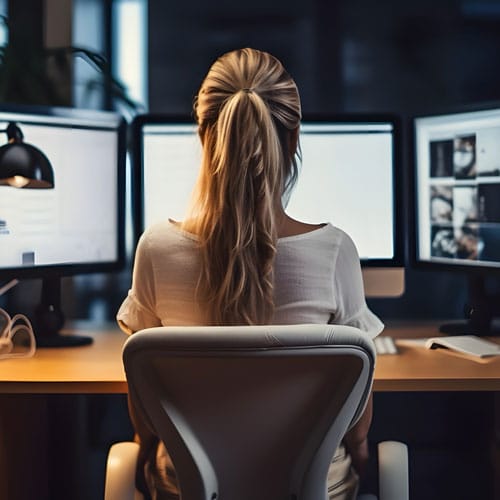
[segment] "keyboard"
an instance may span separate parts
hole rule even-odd
[[[373,339],[377,355],[393,354],[397,354],[398,351],[393,338],[389,336],[378,336]]]

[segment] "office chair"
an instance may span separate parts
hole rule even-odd
[[[131,398],[138,414],[155,434],[165,443],[176,469],[182,500],[328,500],[326,477],[331,460],[344,435],[363,413],[371,388],[375,357],[372,342],[356,328],[336,325],[275,325],[269,326],[181,327],[158,327],[137,332],[125,342],[123,360]],[[141,499],[133,486],[138,447],[136,443],[117,443],[111,448],[107,464],[105,500]],[[381,487],[388,496],[379,500],[404,500],[408,498],[406,451],[404,445],[385,442],[380,449],[385,450],[384,459],[403,472],[390,472],[389,482],[382,478]]]

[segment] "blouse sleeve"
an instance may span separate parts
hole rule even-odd
[[[334,323],[347,325],[356,327],[364,331],[372,338],[378,335],[383,330],[384,325],[380,320],[368,307],[365,300],[364,290],[359,255],[352,239],[345,233],[339,247],[339,251],[335,268],[334,291],[337,305],[333,320]]]
[[[149,249],[147,237],[144,234],[139,241],[136,251],[132,281],[132,286],[127,296],[119,308],[116,318],[119,326],[125,333],[130,334],[141,329],[153,327],[157,326],[161,326],[161,322],[155,313],[155,287],[153,266]]]

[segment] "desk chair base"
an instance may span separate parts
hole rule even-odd
[[[136,467],[139,449],[139,444],[134,442],[120,442],[114,444],[109,450],[106,469],[105,488],[105,500],[143,500],[143,495],[135,489],[135,477]]]
[[[392,441],[378,443],[379,483],[379,497],[369,494],[362,494],[357,500],[409,500],[408,464],[408,447],[403,443]],[[139,445],[134,442],[121,442],[113,445],[110,449],[108,456],[107,463],[105,489],[105,500],[143,500],[143,496],[135,489],[135,474]]]

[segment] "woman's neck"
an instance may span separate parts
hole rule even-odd
[[[310,232],[323,227],[326,223],[315,224],[305,223],[294,219],[289,216],[283,211],[282,215],[278,221],[277,228],[278,236],[279,238],[298,235]]]
[[[313,231],[324,226],[326,223],[313,224],[302,222],[294,219],[285,213],[284,209],[280,209],[276,215],[276,220],[277,234],[278,238],[293,236]],[[195,219],[189,219],[183,222],[171,221],[177,226],[188,232],[196,234],[196,227],[197,227]]]

